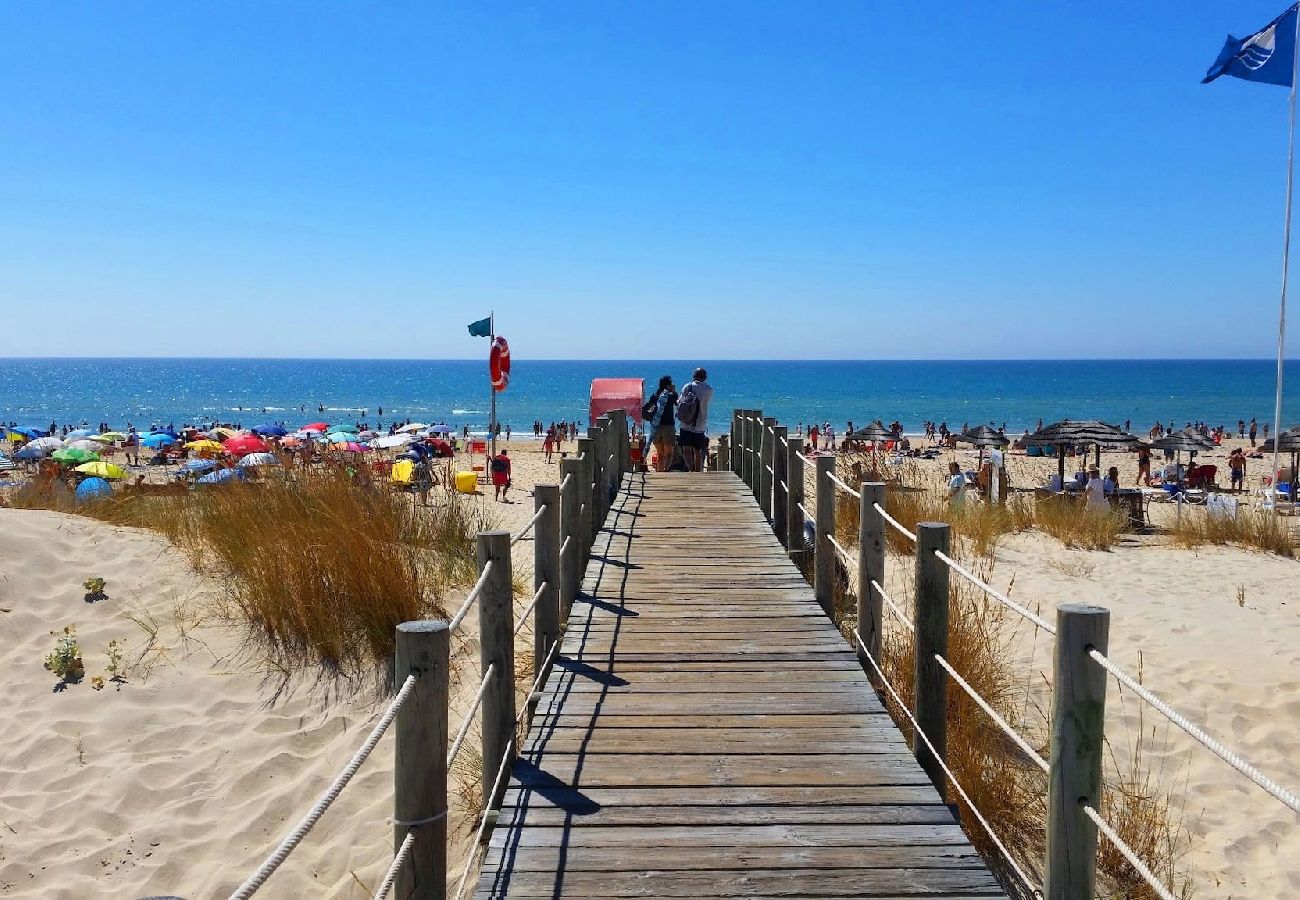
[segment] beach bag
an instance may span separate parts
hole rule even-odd
[[[687,386],[680,395],[676,409],[676,417],[683,426],[692,429],[696,427],[700,413],[700,405],[699,398],[692,386]]]
[[[505,473],[507,470],[507,466],[506,461],[498,457],[494,457],[491,462],[491,471],[494,473]]]
[[[651,397],[641,408],[643,420],[648,422],[656,415],[657,409],[658,394]]]

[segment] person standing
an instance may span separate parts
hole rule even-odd
[[[1257,423],[1255,418],[1251,418],[1249,425],[1249,436],[1250,444],[1252,447],[1256,446],[1256,439],[1258,431]]]
[[[1139,486],[1145,486],[1149,485],[1151,476],[1151,452],[1149,447],[1144,445],[1137,448],[1138,468],[1136,483]]]
[[[1087,511],[1095,513],[1105,511],[1108,506],[1105,496],[1105,490],[1104,483],[1101,477],[1099,467],[1095,465],[1091,465],[1088,470],[1088,478],[1085,488],[1085,501]]]
[[[1228,463],[1230,470],[1231,489],[1235,492],[1239,492],[1244,489],[1246,470],[1246,458],[1242,448],[1238,447],[1232,450],[1228,458]]]
[[[509,503],[507,496],[511,483],[511,464],[507,450],[503,448],[491,461],[491,475],[494,488],[494,499],[499,502]]]
[[[642,408],[643,417],[647,423],[647,432],[654,450],[654,468],[656,472],[666,472],[672,455],[676,434],[673,418],[678,400],[678,395],[670,375],[665,375],[660,378],[656,391]]]
[[[966,479],[959,464],[954,461],[949,463],[949,474],[947,494],[947,500],[952,507],[959,508],[964,505],[965,497]]]
[[[678,399],[677,418],[680,425],[678,439],[688,471],[701,472],[708,452],[709,440],[707,434],[708,408],[714,391],[707,381],[707,372],[703,367],[694,370],[692,382],[685,387]]]

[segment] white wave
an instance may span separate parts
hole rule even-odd
[[[461,409],[457,408],[452,410],[452,415],[481,415],[486,414],[485,411],[468,409]]]

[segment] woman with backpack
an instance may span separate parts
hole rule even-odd
[[[643,406],[642,411],[643,418],[646,423],[646,430],[654,449],[654,467],[657,472],[667,471],[675,442],[676,430],[674,422],[674,412],[679,398],[670,375],[663,375],[660,380],[656,391]]]

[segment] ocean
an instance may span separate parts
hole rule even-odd
[[[1099,419],[1144,430],[1157,420],[1181,426],[1196,419],[1229,426],[1256,416],[1261,424],[1272,419],[1275,363],[1263,360],[953,361],[533,361],[515,358],[508,390],[498,395],[498,418],[518,432],[529,432],[533,421],[585,420],[591,379],[604,376],[643,377],[650,392],[661,374],[672,374],[680,388],[697,364],[706,366],[716,392],[710,416],[711,432],[726,428],[732,408],[757,408],[789,425],[828,421],[841,430],[847,421],[899,420],[912,432],[925,420],[946,421],[950,427],[991,422],[1015,432],[1061,418]],[[388,423],[400,418],[485,430],[489,400],[486,362],[459,360],[116,359],[10,359],[0,360],[0,422],[34,426],[109,422],[112,426],[230,422],[248,427],[272,420],[296,426],[312,421]],[[1300,421],[1300,389],[1284,407],[1286,426]]]

